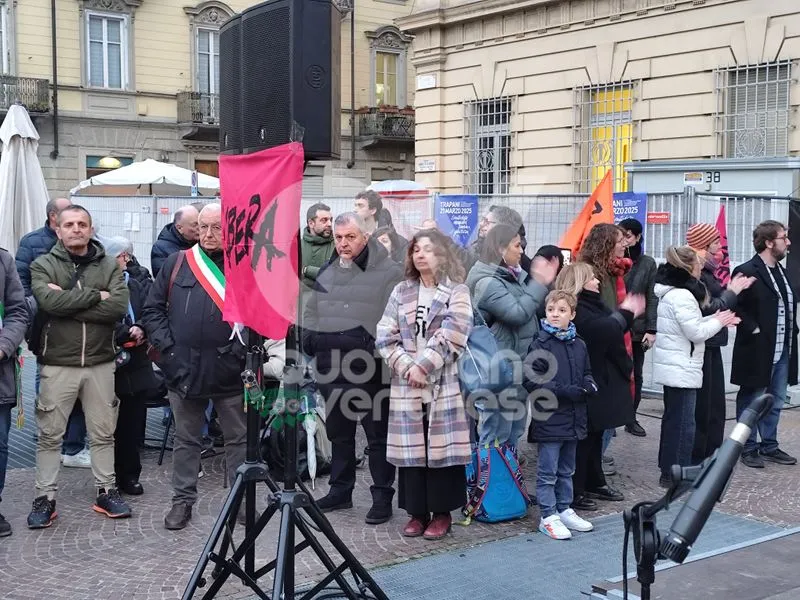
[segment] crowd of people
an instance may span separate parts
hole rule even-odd
[[[558,246],[543,246],[529,258],[522,217],[508,206],[492,206],[482,218],[475,242],[460,248],[428,218],[408,240],[398,234],[379,194],[369,191],[357,194],[352,211],[336,215],[322,202],[309,207],[300,237],[302,251],[300,335],[308,388],[324,402],[326,432],[332,448],[329,491],[316,502],[326,512],[352,508],[358,462],[356,435],[359,420],[367,436],[372,503],[363,517],[371,525],[390,520],[395,504],[409,515],[402,534],[436,540],[450,533],[453,512],[466,506],[467,470],[477,447],[504,446],[521,463],[527,458],[518,450],[523,436],[537,448],[535,493],[541,533],[558,540],[593,529],[585,514],[598,509],[598,501],[622,502],[624,495],[606,480],[614,468],[607,451],[618,430],[640,437],[648,434],[637,419],[646,351],[654,352],[654,381],[664,387],[658,467],[659,484],[671,485],[671,466],[699,464],[722,444],[725,424],[725,376],[721,354],[730,327],[736,327],[731,382],[738,385],[737,415],[766,390],[775,401],[747,442],[741,461],[750,468],[797,462],[778,446],[778,424],[788,385],[797,383],[797,301],[782,261],[790,244],[785,226],[772,220],[759,224],[752,233],[755,256],[728,276],[719,266],[720,234],[703,222],[688,229],[686,245],[666,249],[666,262],[660,265],[644,252],[643,226],[634,219],[594,226],[569,265]],[[246,420],[242,378],[250,335],[235,336],[222,316],[225,281],[220,204],[182,206],[151,249],[153,276],[137,261],[128,239],[103,237],[86,209],[60,197],[47,204],[48,223],[22,239],[16,260],[0,249],[0,498],[5,478],[11,409],[20,404],[19,359],[24,339],[36,357],[37,454],[34,499],[27,523],[34,530],[54,523],[60,465],[90,467],[96,484],[95,511],[113,519],[132,515],[125,496],[142,494],[140,449],[148,400],[166,398],[165,423],[175,422],[172,476],[173,497],[163,525],[170,530],[184,529],[191,519],[209,431],[216,426],[231,482],[245,455]],[[468,394],[460,377],[459,362],[477,325],[488,326],[500,354],[512,364],[513,380],[499,393]],[[286,358],[283,340],[266,340],[264,374],[277,385]],[[12,534],[9,524],[0,514],[0,536]]]

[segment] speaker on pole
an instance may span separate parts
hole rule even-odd
[[[307,160],[339,159],[341,144],[341,99],[340,76],[341,16],[337,5],[331,0],[271,0],[250,8],[228,21],[220,30],[220,154],[250,153],[302,139]]]

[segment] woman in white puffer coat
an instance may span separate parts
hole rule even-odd
[[[700,308],[708,302],[706,287],[699,281],[702,264],[694,249],[687,247],[669,247],[666,254],[667,262],[659,266],[656,276],[654,291],[659,300],[653,370],[655,382],[664,385],[664,413],[662,421],[659,453],[660,485],[669,487],[671,465],[690,466],[695,432],[694,414],[697,390],[702,387],[705,341],[724,328],[738,324],[739,318],[731,311],[723,311],[704,317]]]

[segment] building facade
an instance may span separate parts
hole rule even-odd
[[[40,134],[40,160],[52,194],[64,194],[86,177],[145,158],[152,158],[217,176],[218,168],[219,27],[232,15],[256,3],[248,0],[217,1],[167,0],[0,0],[0,49],[2,53],[0,116],[17,100],[27,107]],[[342,160],[309,164],[306,173],[305,195],[347,195],[378,179],[413,178],[414,113],[405,107],[414,104],[408,56],[411,39],[392,25],[394,19],[409,14],[410,0],[359,0],[353,12],[353,0],[335,0],[342,10]],[[351,101],[351,22],[354,28],[355,106]]]
[[[796,155],[800,150],[798,73],[800,54],[800,2],[792,0],[417,0],[410,15],[396,21],[401,29],[414,36],[412,62],[416,68],[416,179],[436,190],[449,193],[467,192],[480,194],[588,192],[611,168],[617,192],[627,190],[630,182],[623,165],[631,161],[719,158],[760,159]]]

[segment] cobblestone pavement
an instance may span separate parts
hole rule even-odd
[[[33,469],[23,468],[9,470],[2,510],[14,527],[14,535],[0,540],[0,597],[8,600],[66,598],[77,600],[104,598],[147,600],[179,598],[227,492],[223,487],[221,455],[205,461],[206,476],[199,483],[200,498],[188,529],[170,533],[163,528],[163,517],[170,504],[170,454],[161,468],[156,465],[157,452],[149,451],[144,454],[143,496],[130,499],[134,514],[129,520],[112,521],[92,512],[93,482],[89,469],[62,469],[58,502],[59,519],[50,529],[33,532],[24,527],[33,493]],[[467,528],[455,526],[453,534],[438,542],[402,538],[400,531],[406,519],[399,510],[389,523],[379,526],[365,525],[363,519],[369,505],[369,469],[360,470],[352,509],[330,514],[330,520],[343,540],[367,567],[397,563],[427,555],[460,549],[536,530],[539,515],[535,508],[521,521],[492,525],[476,523]],[[766,470],[738,469],[720,511],[787,528],[800,524],[800,467],[784,467],[768,464]],[[620,474],[611,478],[611,483],[626,494],[625,503],[601,503],[601,510],[587,516],[594,517],[616,513],[638,501],[660,497],[656,465],[659,419],[643,415],[640,420],[648,432],[647,438],[634,438],[621,430],[609,449]],[[800,410],[786,410],[782,416],[780,437],[783,448],[792,454],[800,454]],[[311,580],[324,569],[308,550],[297,557],[298,582]],[[277,526],[273,522],[258,541],[257,554],[259,562],[274,558]],[[238,583],[229,582],[217,598],[249,598],[253,595]],[[534,486],[535,449],[523,446],[529,489]],[[643,413],[658,414],[658,401],[645,399]],[[314,495],[321,496],[328,489],[324,480],[319,480]],[[575,545],[575,560],[580,560],[581,545]]]

